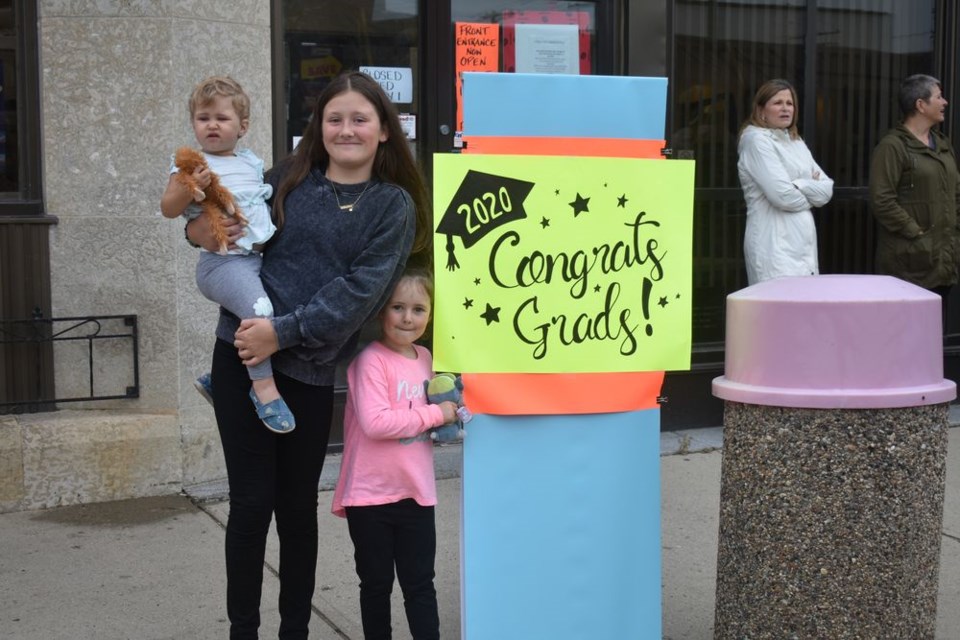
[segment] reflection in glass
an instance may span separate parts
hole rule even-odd
[[[411,70],[413,86],[409,101],[396,103],[399,111],[415,113],[419,110],[417,100],[420,79],[418,58],[419,26],[417,3],[406,0],[382,0],[360,3],[349,0],[283,0],[285,30],[284,39],[288,115],[287,120],[288,148],[292,148],[293,139],[302,135],[318,96],[331,79],[344,70],[357,69],[363,66],[394,67]]]
[[[673,11],[674,43],[668,144],[677,156],[695,157],[697,162],[694,243],[694,342],[723,344],[726,295],[747,285],[741,253],[745,210],[737,176],[737,133],[748,114],[753,93],[767,78],[784,77],[798,88],[801,133],[825,171],[837,181],[833,201],[817,213],[821,273],[873,273],[873,221],[865,204],[870,152],[881,135],[897,121],[896,94],[899,80],[910,73],[929,72],[933,67],[935,0],[877,3],[870,0],[822,0],[812,9],[806,1],[784,0],[762,3],[746,3],[729,0],[676,0]],[[816,25],[815,38],[806,32],[810,24]]]
[[[452,19],[454,23],[482,23],[499,25],[502,30],[502,40],[499,52],[499,71],[515,72],[516,25],[576,25],[580,30],[579,53],[581,59],[580,74],[596,73],[597,44],[596,39],[596,2],[526,0],[507,2],[500,0],[453,0],[451,4]]]
[[[0,193],[19,192],[19,178],[18,147],[16,63],[17,59],[15,17],[11,0],[0,0]]]

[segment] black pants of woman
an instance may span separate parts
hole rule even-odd
[[[258,418],[249,395],[251,384],[246,369],[232,344],[219,340],[215,347],[211,372],[215,411],[226,463],[229,485],[229,512],[225,544],[227,587],[227,606],[231,640],[252,640],[258,638],[260,607],[266,540],[271,519],[275,515],[280,547],[279,639],[298,640],[307,638],[316,571],[318,540],[318,485],[327,447],[333,406],[333,388],[308,385],[274,372],[278,389],[295,416],[297,425],[293,432],[275,435]]]
[[[438,606],[434,584],[436,547],[435,508],[421,506],[410,498],[398,502],[382,505],[346,508],[349,532],[355,548],[356,571],[360,580],[361,617],[365,640],[388,640],[392,638],[391,615],[391,594],[394,581],[394,569],[403,594],[405,611],[410,632],[414,640],[439,640],[439,625]]]
[[[931,291],[937,294],[941,297],[942,331],[945,335],[948,331],[948,327],[947,323],[948,319],[948,312],[949,296],[953,286],[942,286],[938,287],[934,287]]]

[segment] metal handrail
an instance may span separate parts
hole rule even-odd
[[[0,385],[0,414],[7,408],[28,405],[138,398],[140,394],[138,334],[138,319],[136,315],[120,315],[44,318],[38,310],[31,319],[0,320],[0,356],[5,356],[0,362],[0,367],[15,367],[18,376],[35,375],[37,384],[31,386],[37,396],[47,395],[40,391],[40,366],[37,362],[32,371],[23,353],[10,355],[4,352],[5,345],[35,345],[38,351],[59,342],[86,342],[88,394],[65,397],[22,397],[11,400],[4,397],[10,391]],[[132,384],[127,385],[124,392],[119,394],[97,395],[95,391],[95,343],[109,340],[129,341],[131,353]],[[11,362],[19,356],[25,362]],[[126,329],[113,329],[118,324]]]

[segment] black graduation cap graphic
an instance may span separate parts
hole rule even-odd
[[[533,187],[534,183],[513,178],[469,170],[439,222],[436,231],[447,235],[446,249],[448,256],[447,269],[452,271],[460,266],[454,254],[454,235],[461,238],[464,248],[468,249],[492,231],[504,225],[527,217],[523,204]]]

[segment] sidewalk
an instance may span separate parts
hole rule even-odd
[[[228,636],[224,602],[223,539],[228,506],[223,499],[225,486],[217,483],[191,489],[192,497],[170,496],[0,515],[0,636],[6,640],[208,640],[222,640]],[[712,638],[722,435],[720,428],[661,434],[663,633],[670,640],[708,640]],[[346,522],[329,514],[330,493],[321,493],[320,558],[310,637],[322,640],[360,640],[358,595]],[[439,482],[437,579],[443,639],[459,639],[459,445],[437,450]],[[960,430],[951,428],[936,640],[960,640],[960,509]],[[278,624],[277,540],[271,531],[264,577],[262,638],[274,638]],[[398,595],[394,596],[394,639],[409,640]],[[326,487],[335,476],[340,456],[331,455],[323,476]]]

